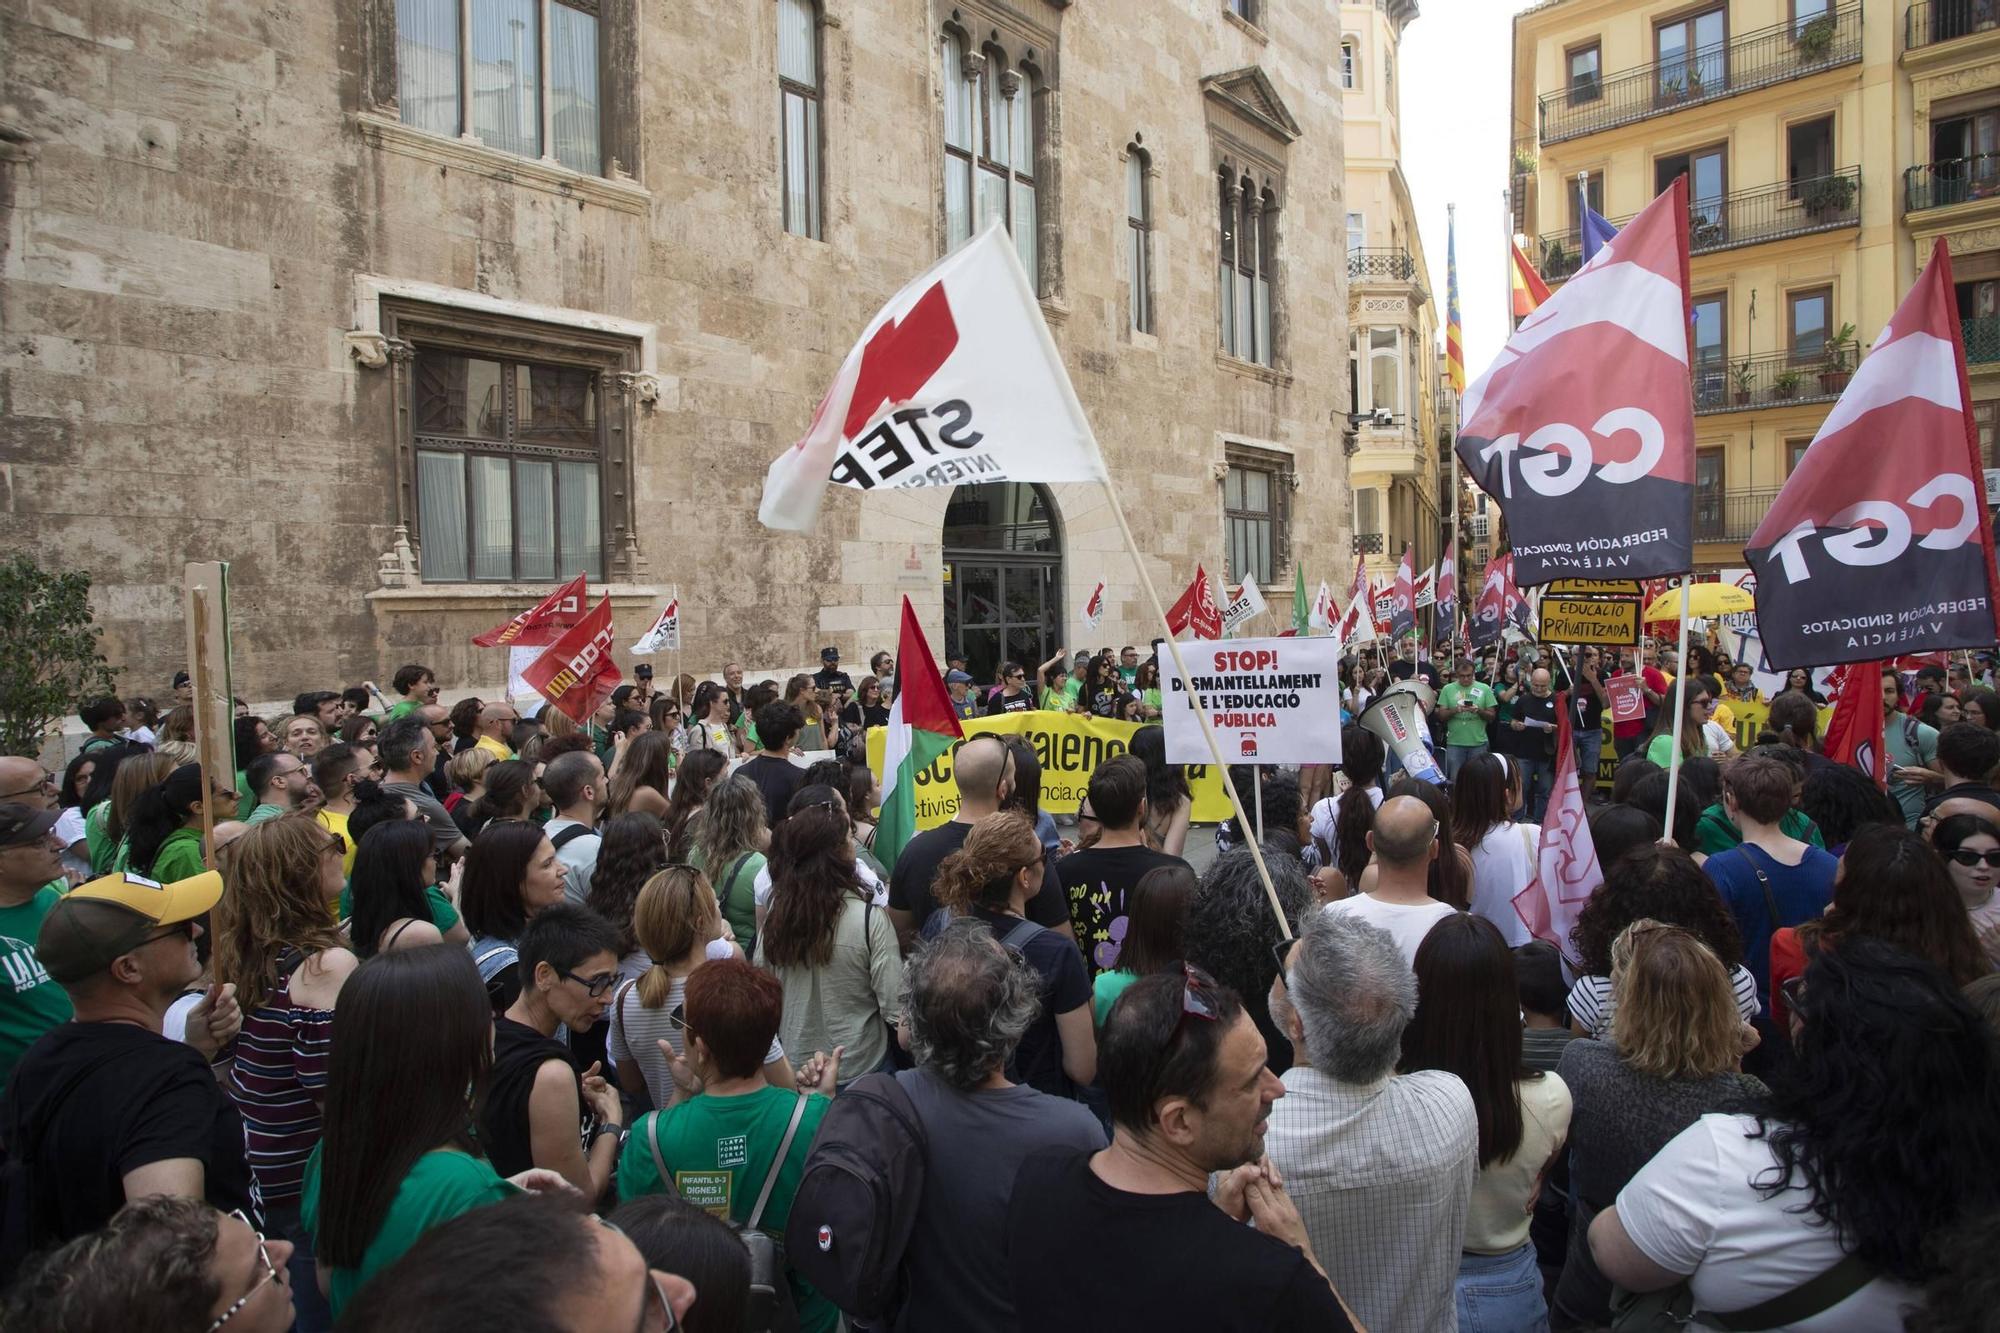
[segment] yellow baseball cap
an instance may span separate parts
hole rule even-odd
[[[209,871],[167,884],[129,873],[106,875],[74,888],[51,908],[41,927],[35,952],[50,977],[61,985],[77,982],[103,971],[117,958],[141,946],[157,928],[191,921],[209,912],[220,899],[224,886],[220,873]]]

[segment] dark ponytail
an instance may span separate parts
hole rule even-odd
[[[202,800],[204,793],[201,770],[199,764],[187,764],[175,769],[164,782],[141,793],[127,816],[128,869],[150,878],[160,849],[171,834],[185,826],[192,807]]]
[[[1336,867],[1352,891],[1357,891],[1361,874],[1373,858],[1367,842],[1376,807],[1368,789],[1379,784],[1385,760],[1385,747],[1378,737],[1361,725],[1350,723],[1342,732],[1342,771],[1351,784],[1336,805],[1335,831]]]

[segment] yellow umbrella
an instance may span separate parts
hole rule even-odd
[[[1689,616],[1700,618],[1755,611],[1755,600],[1751,593],[1736,585],[1718,582],[1692,583],[1687,590]],[[1681,589],[1673,588],[1655,598],[1645,609],[1644,617],[1647,622],[1678,621],[1681,615]]]

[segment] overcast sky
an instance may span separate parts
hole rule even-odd
[[[1411,188],[1438,307],[1440,338],[1445,321],[1447,204],[1457,205],[1459,278],[1468,383],[1483,372],[1504,342],[1505,255],[1500,193],[1506,188],[1512,138],[1509,88],[1513,15],[1533,0],[1420,0],[1420,15],[1405,31],[1399,64],[1403,167]]]

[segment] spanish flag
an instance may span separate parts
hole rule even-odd
[[[1455,216],[1448,224],[1448,317],[1446,335],[1446,352],[1449,384],[1455,393],[1463,394],[1466,384],[1466,378],[1463,353],[1461,310],[1455,256]]]
[[[1512,314],[1516,321],[1524,318],[1549,299],[1550,291],[1523,253],[1517,241],[1510,241],[1510,284],[1512,295]]]

